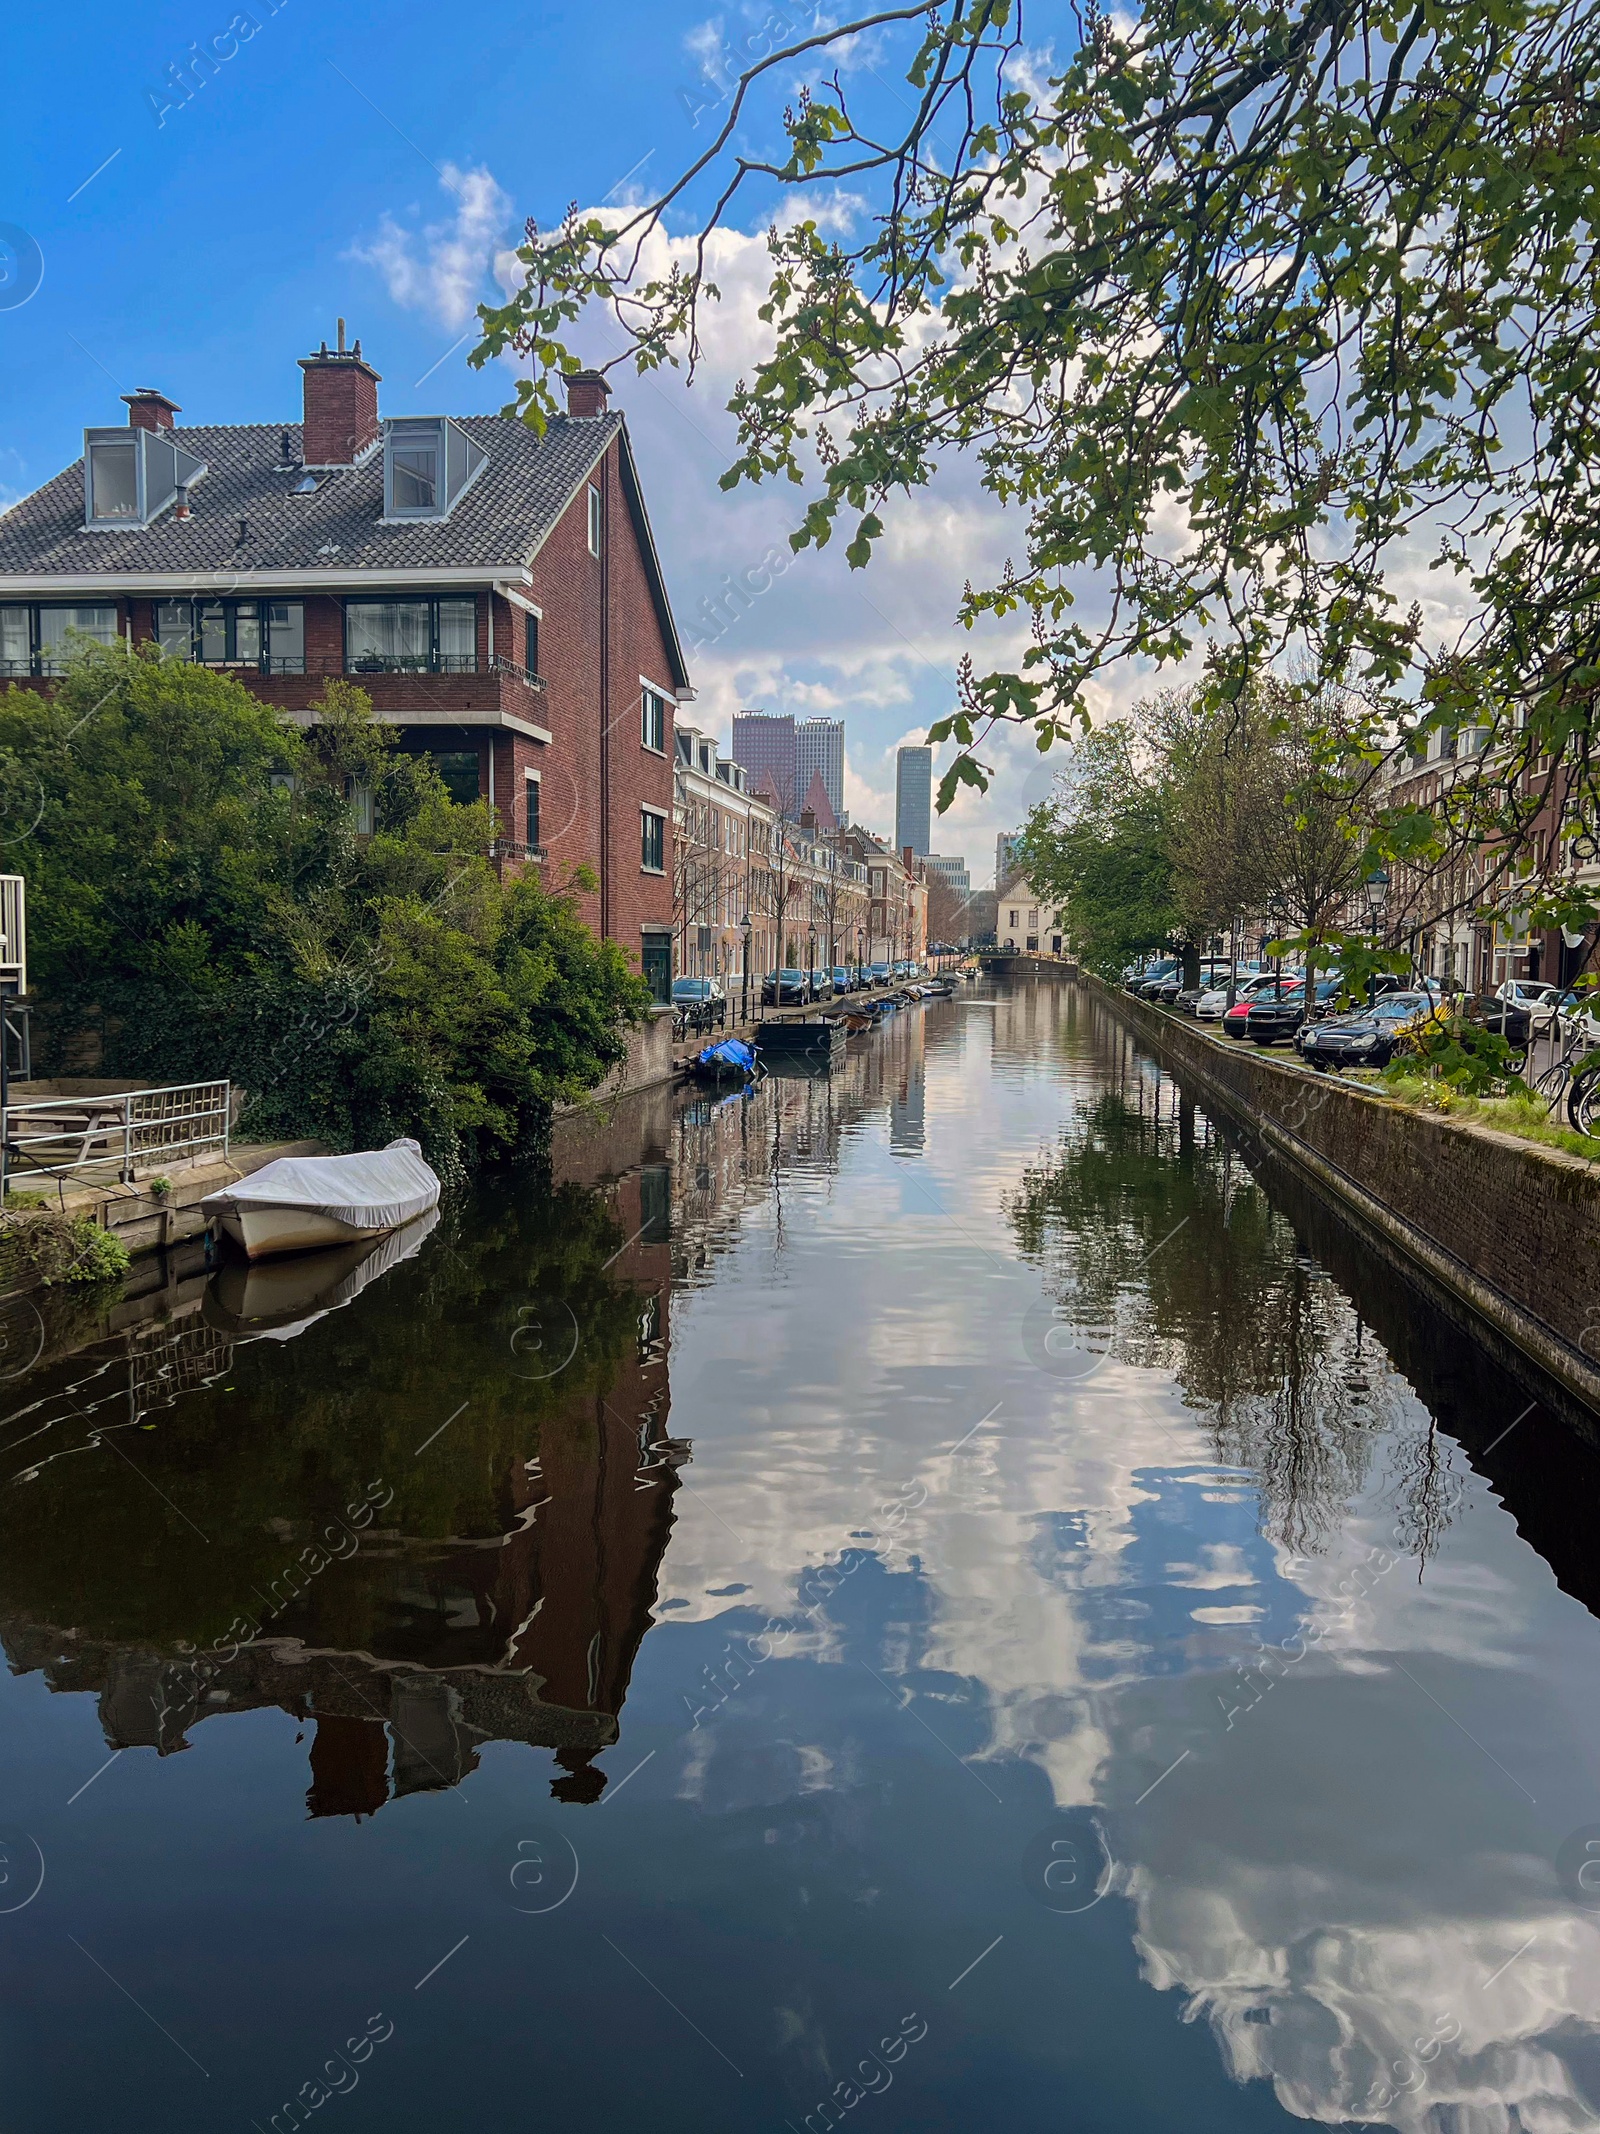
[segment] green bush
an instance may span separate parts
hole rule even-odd
[[[1423,1075],[1466,1096],[1527,1093],[1527,1085],[1511,1064],[1513,1049],[1503,1036],[1455,1016],[1428,1022],[1411,1034],[1384,1071],[1386,1079],[1397,1082]]]
[[[33,986],[62,1026],[99,1025],[105,1074],[174,1082],[227,1077],[246,1093],[245,1135],[319,1138],[342,1150],[412,1133],[440,1170],[539,1146],[553,1106],[590,1090],[625,1055],[627,1027],[648,1012],[649,992],[615,943],[597,940],[580,922],[575,892],[593,886],[581,873],[552,893],[530,874],[502,883],[485,855],[498,826],[489,806],[454,804],[429,759],[404,754],[358,688],[330,680],[309,732],[288,725],[231,678],[163,658],[150,646],[87,649],[49,697],[15,687],[0,694],[0,792],[27,795],[34,834],[15,849],[28,882]],[[350,786],[372,792],[374,832],[357,835]]]
[[[122,1278],[130,1268],[130,1255],[125,1243],[84,1214],[71,1217],[50,1210],[7,1217],[0,1229],[0,1274],[11,1280],[31,1275],[47,1287],[63,1283],[84,1285]]]

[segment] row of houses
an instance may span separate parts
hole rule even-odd
[[[607,381],[589,371],[566,380],[567,406],[541,437],[505,416],[383,416],[377,371],[339,323],[336,342],[299,359],[301,420],[182,425],[178,403],[152,387],[125,394],[126,423],[85,427],[82,457],[0,516],[0,682],[49,686],[78,640],[129,641],[224,671],[291,721],[309,726],[328,677],[356,680],[407,751],[432,757],[455,799],[492,803],[499,830],[492,856],[505,868],[536,868],[555,886],[587,866],[596,886],[579,894],[585,923],[624,946],[663,1002],[677,971],[736,968],[750,914],[752,968],[807,959],[812,929],[830,954],[920,954],[916,871],[862,832],[822,834],[743,791],[742,774],[678,714],[694,696],[625,418],[610,408]]]
[[[1600,842],[1591,834],[1572,835],[1565,769],[1546,758],[1524,763],[1514,730],[1499,741],[1483,726],[1453,732],[1434,731],[1389,766],[1383,795],[1387,803],[1455,818],[1454,854],[1447,862],[1420,869],[1397,867],[1387,881],[1379,923],[1388,941],[1409,944],[1417,971],[1479,991],[1493,991],[1508,979],[1540,980],[1565,987],[1590,966],[1596,929],[1534,928],[1530,922],[1535,887],[1568,880],[1600,901]],[[1477,806],[1480,786],[1491,808],[1510,795],[1519,800],[1530,831],[1520,880],[1505,875],[1506,849],[1495,834],[1473,836],[1473,817],[1490,812]]]
[[[747,769],[721,753],[713,737],[682,721],[678,722],[674,826],[677,969],[685,975],[715,977],[731,985],[780,967],[808,969],[877,961],[921,960],[927,945],[928,878],[926,865],[908,848],[896,852],[859,826],[838,827],[808,807],[793,816],[769,785],[754,791]]]

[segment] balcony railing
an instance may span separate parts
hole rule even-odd
[[[497,861],[511,860],[537,864],[543,863],[548,858],[547,849],[541,845],[524,843],[507,839],[494,839],[487,848],[489,859]]]

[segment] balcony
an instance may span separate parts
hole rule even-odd
[[[326,678],[350,679],[370,695],[376,714],[387,723],[408,727],[478,725],[507,728],[543,742],[551,741],[546,679],[500,654],[482,661],[464,655],[445,668],[394,661],[360,662],[309,656],[294,674],[269,674],[242,668],[227,669],[255,695],[285,711],[297,724],[313,723],[308,706]]]

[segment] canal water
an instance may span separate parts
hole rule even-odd
[[[446,2128],[1267,2130],[1307,2121],[1477,2134],[1600,2127],[1600,1462],[1590,1441],[1180,1087],[1073,988],[1020,984],[903,1012],[830,1079],[773,1079],[747,1098],[659,1093],[559,1134],[554,1177],[497,1175],[378,1257],[252,1275],[178,1263],[164,1292],[10,1314],[0,1410],[0,2125],[10,2134],[90,2129]]]

